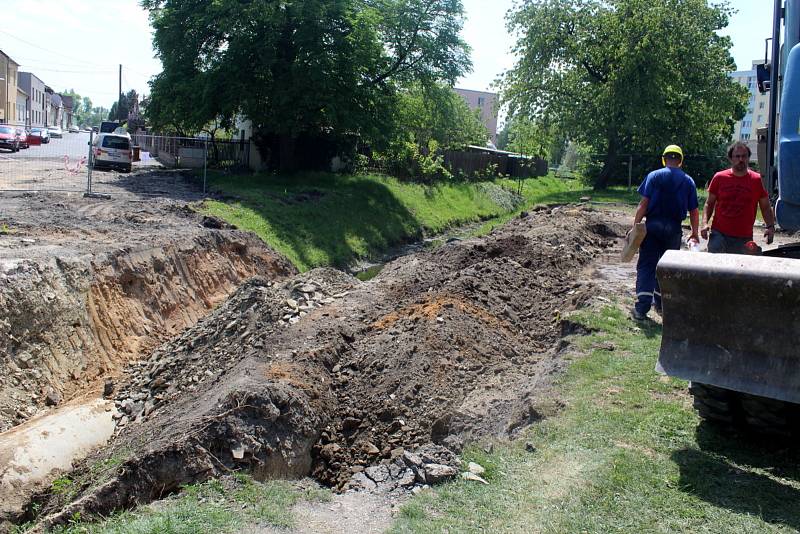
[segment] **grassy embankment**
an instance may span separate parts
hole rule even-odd
[[[577,181],[548,177],[523,181],[523,204],[513,208],[507,204],[508,191],[517,189],[516,182],[504,180],[482,184],[446,183],[433,186],[405,183],[388,177],[367,175],[349,176],[310,174],[291,178],[256,176],[213,177],[210,187],[228,198],[204,202],[202,212],[220,217],[242,229],[253,231],[302,270],[328,265],[343,267],[351,265],[359,258],[375,257],[395,246],[417,240],[426,235],[436,235],[450,228],[473,222],[485,222],[479,231],[485,232],[535,204],[574,202],[587,195],[598,201],[616,201],[631,196],[625,189],[613,189],[599,196]]]
[[[489,487],[460,481],[422,494],[405,506],[393,532],[548,532],[552,533],[663,532],[797,532],[800,528],[800,455],[796,444],[743,436],[702,424],[692,410],[686,382],[658,375],[653,369],[660,341],[660,326],[652,322],[640,329],[617,307],[581,312],[576,320],[595,330],[592,335],[575,339],[576,348],[586,356],[576,359],[559,383],[567,404],[563,412],[530,428],[520,441],[498,446],[492,454],[474,450],[465,455],[465,461],[475,460],[488,468]],[[526,451],[526,441],[536,448]]]

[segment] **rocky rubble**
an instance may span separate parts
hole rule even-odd
[[[465,443],[497,436],[511,436],[558,407],[549,383],[564,364],[557,349],[564,314],[589,299],[595,290],[580,274],[593,258],[611,248],[624,229],[611,226],[589,209],[544,209],[516,219],[485,237],[453,242],[434,250],[403,257],[387,265],[375,279],[365,283],[333,270],[314,271],[276,283],[256,278],[243,286],[213,314],[159,349],[147,361],[132,368],[130,382],[119,387],[115,400],[124,413],[115,440],[92,461],[96,462],[124,451],[125,458],[110,481],[83,487],[73,504],[54,503],[44,508],[50,522],[64,522],[73,513],[98,514],[154,499],[185,484],[239,470],[251,471],[257,478],[311,476],[340,491],[378,487],[401,491],[460,475],[456,455]],[[463,477],[478,482],[479,473],[469,469]]]
[[[193,328],[186,331],[180,336],[156,349],[147,360],[134,363],[129,369],[128,379],[115,396],[117,432],[121,431],[131,421],[139,423],[153,415],[157,415],[160,408],[186,393],[213,386],[216,380],[230,370],[240,360],[242,347],[251,345],[257,348],[264,347],[263,342],[253,340],[267,338],[278,328],[294,324],[313,310],[332,303],[343,297],[359,281],[339,271],[332,269],[317,269],[281,283],[275,283],[262,277],[255,277],[244,283],[232,297]],[[110,396],[113,386],[108,388]]]

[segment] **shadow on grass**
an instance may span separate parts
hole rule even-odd
[[[254,177],[249,181],[215,179],[212,185],[223,190],[238,206],[250,210],[265,221],[276,238],[294,250],[300,263],[310,267],[328,263],[343,268],[355,258],[364,254],[370,255],[407,241],[422,238],[422,226],[412,213],[401,204],[387,186],[372,180],[325,175],[309,175],[296,178]]]
[[[781,524],[800,531],[800,489],[795,487],[800,479],[800,456],[796,442],[768,440],[763,438],[736,434],[703,421],[697,428],[697,438],[701,449],[683,449],[673,453],[672,458],[680,468],[680,481],[682,489],[716,506],[725,508],[737,513],[751,514],[771,523]]]

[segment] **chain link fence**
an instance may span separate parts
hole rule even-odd
[[[95,165],[97,147],[91,146],[97,135],[91,132],[65,133],[58,137],[29,136],[18,151],[0,149],[0,191],[82,192],[89,194],[121,194],[126,192],[145,193],[148,188],[162,194],[172,188],[181,189],[188,178],[205,193],[207,186],[207,170],[212,169],[231,171],[248,170],[250,159],[250,143],[246,141],[231,141],[145,134],[134,134],[131,138],[131,171],[127,173],[125,164],[113,169]]]

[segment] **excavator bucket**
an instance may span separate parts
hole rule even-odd
[[[657,273],[662,295],[663,325],[661,348],[656,369],[660,372],[687,380],[794,403],[800,403],[800,260],[796,259],[796,250],[787,247],[768,252],[772,257],[668,251],[658,264]]]

